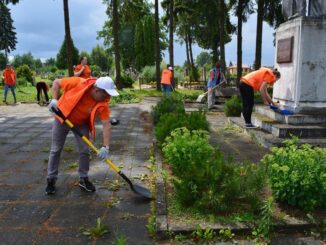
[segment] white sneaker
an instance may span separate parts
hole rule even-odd
[[[245,127],[249,129],[253,129],[258,127],[256,126],[251,123],[247,124],[245,124]]]

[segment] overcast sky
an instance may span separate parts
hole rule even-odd
[[[9,5],[17,34],[18,42],[15,49],[10,55],[23,54],[28,52],[32,53],[34,57],[43,59],[56,56],[64,38],[64,27],[63,4],[63,0],[21,0],[17,5]],[[75,45],[80,51],[90,51],[98,44],[102,45],[102,40],[96,40],[97,33],[102,27],[107,17],[105,13],[106,7],[101,0],[70,0],[69,3],[71,34]],[[253,65],[255,50],[256,15],[252,15],[247,23],[243,26],[243,64]],[[262,65],[274,65],[273,31],[268,25],[264,24],[263,42],[262,49]],[[236,37],[234,34],[232,42],[226,45],[226,62],[236,63]],[[185,47],[176,43],[175,52],[175,64],[183,64],[186,58]],[[202,50],[195,45],[193,50],[195,58]],[[165,55],[165,60],[168,61],[168,54],[166,50]],[[236,24],[236,18],[232,16],[232,22]]]

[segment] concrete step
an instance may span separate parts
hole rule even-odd
[[[282,115],[278,113],[271,109],[267,106],[257,105],[259,106],[255,106],[255,112],[265,116],[282,123],[289,124],[297,125],[310,124],[326,124],[326,115],[324,114],[310,114],[312,115],[304,114],[284,115]]]
[[[280,138],[286,138],[292,135],[298,136],[300,138],[322,138],[326,137],[326,124],[314,124],[296,125],[292,125],[281,123],[271,118],[262,115],[257,113],[253,113],[252,120],[253,124],[257,125],[262,129]]]
[[[269,148],[273,146],[284,146],[283,141],[285,140],[284,138],[280,138],[261,128],[253,129],[247,129],[245,128],[245,124],[243,118],[239,117],[229,117],[228,120],[231,123],[242,130],[245,134],[249,135],[254,141],[264,146],[265,147]],[[326,136],[322,137],[318,136],[314,138],[299,138],[299,144],[310,144],[319,147],[326,148]]]

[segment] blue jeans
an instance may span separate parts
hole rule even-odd
[[[10,89],[12,93],[14,98],[14,102],[16,103],[15,87],[15,85],[9,85],[5,84],[5,88],[3,89],[5,89],[4,94],[4,101],[6,101],[9,88],[10,88]]]
[[[163,91],[164,93],[169,96],[171,92],[171,86],[173,85],[163,84],[162,83]]]

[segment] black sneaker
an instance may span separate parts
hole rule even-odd
[[[47,179],[47,181],[46,194],[49,195],[55,194],[56,190],[55,185],[56,180],[54,179]]]
[[[247,124],[246,122],[245,127],[249,129],[254,129],[258,127],[256,126],[251,123]]]
[[[81,189],[86,191],[89,192],[95,192],[96,190],[95,186],[91,183],[87,177],[85,178],[80,178],[79,185]]]

